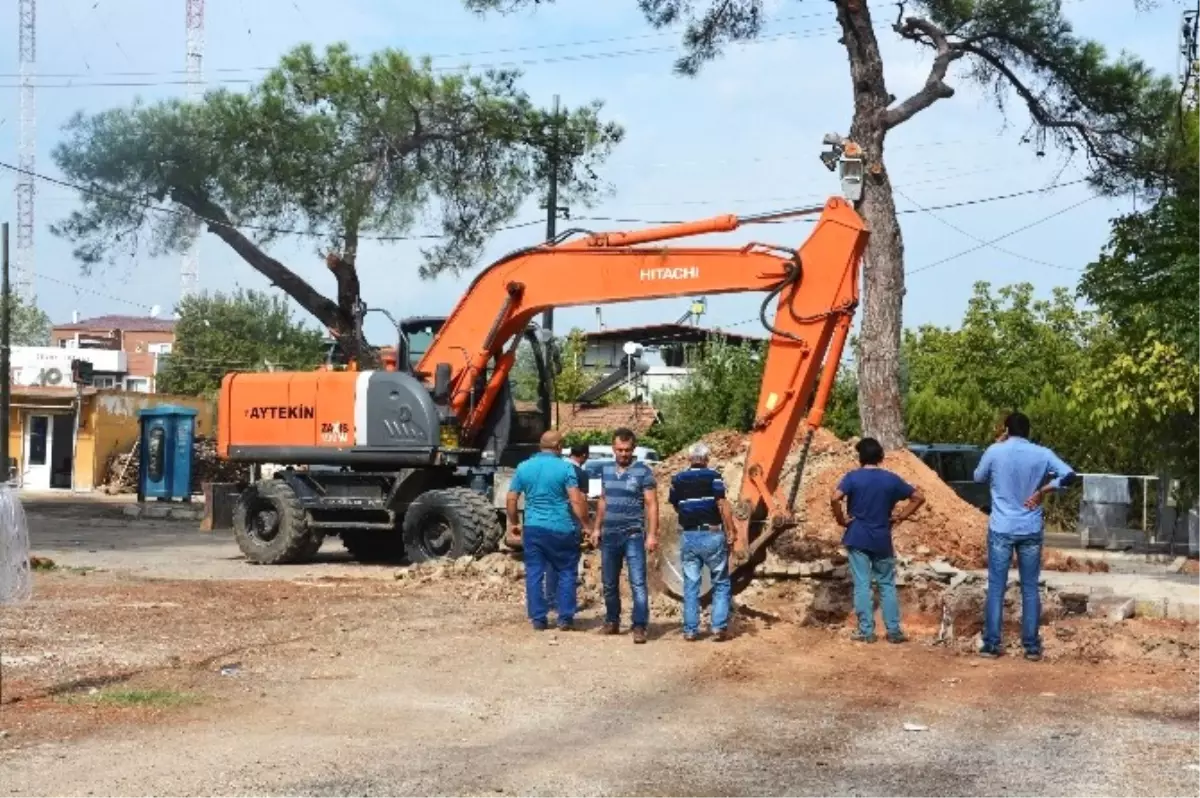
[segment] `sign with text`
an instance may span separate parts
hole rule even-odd
[[[72,360],[84,360],[91,363],[95,372],[120,373],[125,371],[125,357],[123,352],[111,350],[92,350],[76,348],[36,347],[13,346],[10,356],[10,372],[11,384],[15,386],[72,387]]]

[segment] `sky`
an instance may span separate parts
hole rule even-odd
[[[387,47],[436,56],[434,66],[448,68],[518,63],[524,88],[535,101],[549,106],[556,93],[568,107],[603,99],[603,117],[623,124],[627,135],[600,173],[614,191],[593,208],[572,208],[573,215],[645,220],[687,220],[728,213],[749,214],[821,201],[841,190],[836,177],[819,163],[822,135],[848,129],[851,109],[847,64],[835,30],[831,3],[818,0],[773,0],[768,30],[760,42],[735,46],[694,79],[672,74],[680,34],[650,29],[631,0],[564,0],[532,11],[476,18],[453,0],[254,0],[206,0],[204,79],[238,89],[257,79],[288,49],[305,41],[320,47],[343,40],[362,55]],[[957,93],[888,134],[887,158],[902,216],[908,278],[904,306],[905,326],[958,324],[977,280],[1002,285],[1030,281],[1041,296],[1059,286],[1071,288],[1105,243],[1110,218],[1133,209],[1132,199],[1093,198],[1084,184],[1047,188],[1083,178],[1083,159],[1068,163],[1053,150],[1041,159],[1019,141],[1029,120],[1015,102],[1006,116],[958,70],[950,74]],[[61,178],[50,156],[70,115],[185,95],[185,0],[37,0],[37,172]],[[179,298],[181,256],[150,257],[147,253],[84,277],[68,243],[49,231],[77,202],[74,190],[39,181],[36,201],[35,286],[38,302],[55,323],[109,313],[146,315],[156,304],[166,316]],[[1154,11],[1137,11],[1133,0],[1063,0],[1076,31],[1101,42],[1112,52],[1130,51],[1165,73],[1175,74],[1181,3],[1165,0]],[[399,316],[449,313],[475,271],[427,282],[418,280],[419,243],[370,243],[358,256],[365,300]],[[12,2],[0,29],[0,161],[17,163],[19,124],[16,2]],[[213,235],[205,235],[200,252],[200,288],[205,290],[266,289],[269,284]],[[929,66],[925,52],[884,29],[880,34],[890,91],[901,99],[921,87]],[[609,327],[674,321],[689,309],[689,298],[605,306],[602,321]],[[756,335],[759,296],[710,296],[703,324]],[[273,243],[270,252],[326,293],[334,283],[310,238]],[[735,245],[756,239],[799,245],[810,228],[798,223],[742,230],[697,241],[709,245]],[[541,240],[544,227],[535,225],[495,234],[482,263]],[[15,174],[0,168],[0,221],[16,222]],[[596,310],[590,307],[560,310],[554,326],[596,329]],[[395,337],[378,314],[368,321],[367,333],[380,344]],[[992,246],[979,244],[1073,207],[1077,206]],[[533,199],[513,222],[545,218]],[[646,224],[590,222],[596,229],[630,229]],[[890,17],[894,3],[877,3],[876,17]],[[931,214],[918,208],[972,202]],[[977,200],[1032,191],[1006,200]]]

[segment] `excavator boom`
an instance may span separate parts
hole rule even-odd
[[[217,451],[226,460],[287,466],[239,490],[231,512],[234,535],[247,559],[261,563],[300,562],[314,555],[326,535],[337,535],[356,558],[376,560],[402,555],[410,561],[477,555],[495,549],[502,534],[501,470],[517,462],[548,423],[549,373],[540,344],[533,348],[543,406],[534,416],[517,409],[509,382],[519,340],[532,338],[531,319],[547,308],[722,293],[763,291],[762,322],[770,333],[762,385],[741,492],[734,509],[739,540],[746,549],[752,524],[770,519],[767,531],[777,530],[789,507],[775,501],[783,464],[803,422],[811,430],[819,425],[859,296],[858,271],[867,236],[862,220],[843,199],[833,198],[824,205],[808,240],[798,249],[754,243],[738,248],[665,247],[659,242],[731,229],[768,219],[727,216],[639,231],[592,234],[549,242],[513,253],[482,271],[446,320],[413,319],[401,327],[398,368],[373,371],[230,373],[221,382]],[[432,339],[414,370],[417,330],[426,330]],[[750,553],[771,538],[763,533],[751,543]]]
[[[803,421],[810,430],[819,426],[859,297],[859,266],[868,236],[862,219],[842,198],[831,198],[825,205],[810,237],[797,251],[758,243],[735,249],[636,246],[674,238],[736,229],[740,220],[731,216],[631,233],[594,234],[568,243],[548,244],[519,251],[490,266],[475,279],[425,353],[416,370],[425,375],[449,369],[449,403],[462,428],[462,439],[467,442],[479,430],[512,366],[514,343],[536,314],[548,308],[711,294],[758,291],[767,293],[761,316],[770,336],[760,396],[736,512],[742,544],[748,543],[749,522],[783,509],[774,499],[783,465]],[[485,379],[486,387],[481,393],[476,387]]]

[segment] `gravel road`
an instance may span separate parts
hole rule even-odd
[[[6,695],[19,697],[0,711],[0,792],[18,795],[507,795],[878,795],[1195,795],[1199,792],[1197,662],[1176,658],[1130,663],[1007,659],[988,663],[919,641],[903,646],[854,646],[836,632],[744,621],[730,643],[684,643],[674,624],[657,624],[646,646],[595,634],[596,607],[583,612],[590,631],[534,633],[509,585],[489,598],[468,597],[460,582],[396,583],[387,569],[332,562],[287,569],[254,568],[238,560],[229,538],[190,531],[187,526],[48,515],[31,517],[36,550],[74,566],[108,567],[109,573],[57,572],[38,576],[36,601],[3,614]],[[88,702],[117,687],[194,696],[183,706],[123,708]]]

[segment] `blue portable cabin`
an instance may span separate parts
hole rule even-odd
[[[180,500],[190,503],[196,409],[174,405],[159,405],[138,411],[140,427],[140,455],[138,485],[138,501],[143,502],[151,498],[161,501]]]

